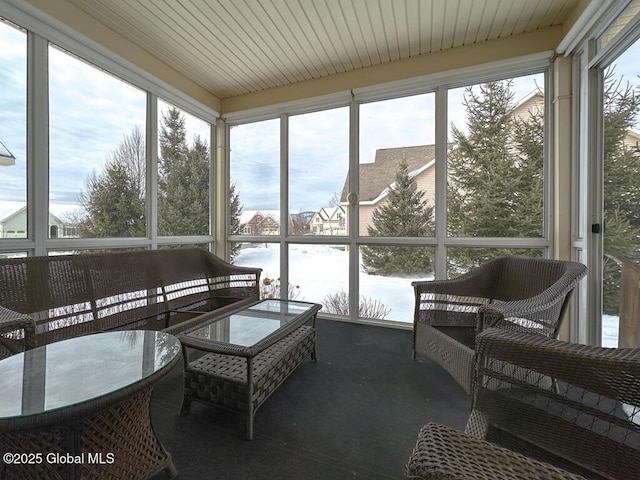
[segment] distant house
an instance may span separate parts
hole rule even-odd
[[[293,235],[308,235],[311,231],[311,224],[312,220],[316,213],[312,211],[306,211],[304,212],[295,213],[290,215],[290,233]]]
[[[242,228],[242,234],[247,235],[278,235],[280,232],[280,225],[273,213],[263,213],[259,211],[255,212],[243,212],[243,214],[250,214],[249,218],[245,221],[241,220]]]
[[[311,233],[314,235],[347,235],[347,214],[345,205],[338,205],[338,206],[327,208],[323,208],[314,214],[311,220]]]
[[[279,220],[280,216],[280,212],[276,210],[272,211],[247,211],[243,210],[240,221],[241,225],[241,234],[246,235],[276,235],[280,234],[280,225]],[[306,211],[288,215],[288,232],[292,235],[304,235],[309,234],[311,219],[316,212]]]
[[[544,96],[541,90],[535,90],[520,100],[513,110],[514,117],[519,118],[524,118],[529,117],[533,113],[539,113],[544,111]]]
[[[640,149],[640,132],[635,131],[630,129],[624,139],[624,144],[626,148]]]
[[[27,238],[27,214],[25,206],[0,221],[0,238]],[[52,213],[49,213],[49,238],[78,238],[78,230],[76,225],[66,223]]]

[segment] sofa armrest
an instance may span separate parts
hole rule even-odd
[[[1,306],[0,307],[0,358],[4,358],[11,355],[36,347],[35,327],[35,323],[32,318],[27,315],[16,312]]]
[[[241,297],[259,297],[259,284],[262,268],[245,267],[232,264],[211,253],[207,252],[205,256],[207,267],[214,277],[212,280],[212,287],[222,296],[227,295]]]

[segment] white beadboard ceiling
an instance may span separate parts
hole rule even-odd
[[[563,23],[577,5],[579,0],[107,0],[70,0],[78,7],[110,28],[138,45],[222,99],[452,48],[543,29]]]

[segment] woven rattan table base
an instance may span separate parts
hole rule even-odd
[[[247,438],[252,439],[253,423],[253,415],[259,407],[276,389],[302,362],[308,354],[315,358],[315,328],[308,326],[302,326],[253,358],[253,369],[251,389],[247,381],[247,358],[238,356],[209,353],[191,362],[185,369],[184,378],[185,385],[182,413],[188,413],[192,399],[247,414]]]
[[[9,466],[4,462],[0,463],[0,480],[44,479],[51,480],[81,479],[86,480],[119,480],[148,478],[165,469],[170,476],[177,475],[171,458],[159,442],[152,427],[149,412],[151,389],[145,389],[128,399],[101,412],[68,424],[56,425],[29,430],[0,433],[0,452],[31,454],[25,456],[26,464],[13,463]]]

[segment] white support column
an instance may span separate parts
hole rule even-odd
[[[148,92],[146,110],[147,114],[146,129],[146,163],[147,167],[146,190],[147,234],[151,242],[150,249],[157,249],[158,245],[158,230],[157,226],[158,214],[158,159],[159,155],[158,148],[158,96]]]
[[[28,237],[34,240],[34,255],[46,255],[46,245],[49,235],[49,174],[49,101],[48,78],[48,40],[29,32],[27,62],[28,62],[27,103],[27,203],[28,221],[27,225]]]
[[[359,200],[358,196],[352,197],[351,193],[356,194],[359,190],[359,104],[352,99],[350,106],[349,139],[349,183],[348,187],[349,191],[348,219],[349,247],[349,316],[353,321],[358,319],[360,293],[359,292],[359,277],[360,273],[359,256],[359,246],[356,240],[359,236]]]
[[[448,125],[448,90],[444,87],[440,87],[436,90],[435,107],[436,112],[435,137],[435,210],[435,221],[437,244],[435,251],[435,258],[434,273],[436,279],[445,279],[447,276],[447,250],[445,245],[447,234],[447,159]]]
[[[553,146],[552,151],[552,170],[552,225],[550,225],[552,232],[553,258],[568,260],[572,259],[572,202],[573,198],[572,181],[573,177],[572,166],[572,135],[574,131],[572,124],[572,62],[570,58],[558,57],[554,60],[553,71],[553,77],[552,100],[553,104],[552,133]],[[572,339],[571,324],[571,312],[567,312],[567,316],[559,333],[559,338],[566,340]]]
[[[553,235],[553,258],[571,260],[572,242],[572,173],[571,169],[572,161],[572,134],[574,130],[572,126],[572,63],[569,58],[557,57],[554,62],[553,75],[553,154],[552,158],[553,172],[553,223],[552,227]]]
[[[214,238],[214,253],[220,257],[226,259],[229,251],[228,239],[230,219],[229,187],[229,161],[230,157],[229,142],[229,129],[224,120],[220,118],[211,127],[214,133],[211,137],[215,143],[210,151],[216,153],[212,155],[210,173],[211,197],[210,201],[212,218],[211,222]]]
[[[280,233],[279,237],[280,259],[280,297],[288,299],[289,273],[289,243],[285,241],[289,235],[288,229],[289,209],[289,116],[283,113],[280,118],[280,183],[281,187],[280,192]]]

